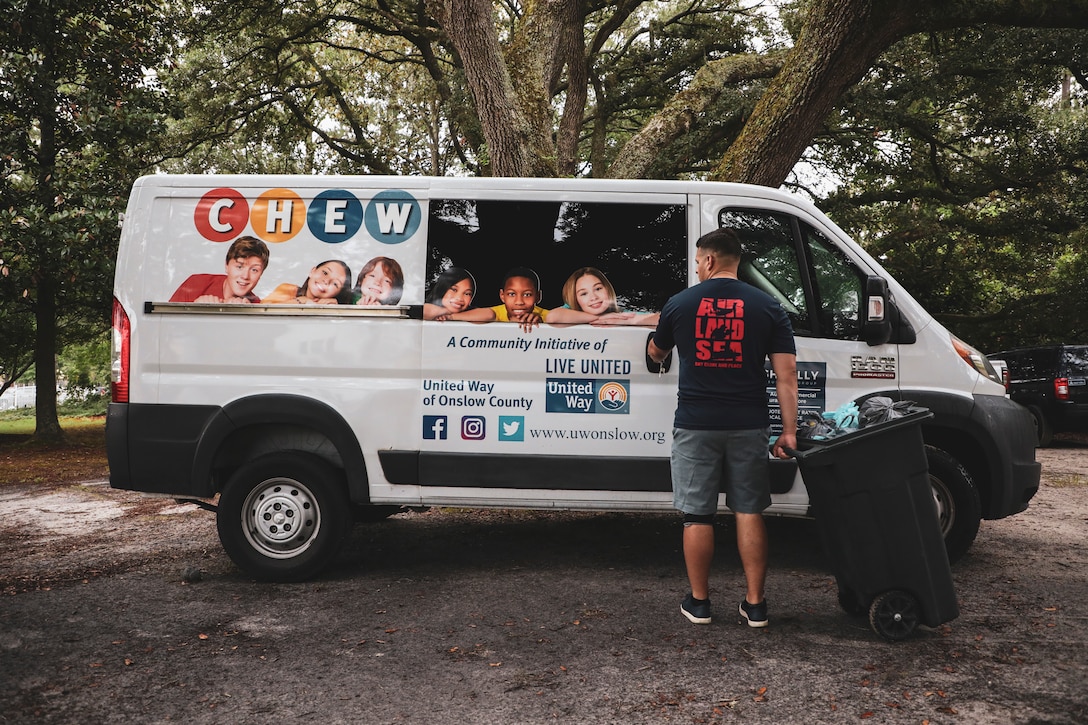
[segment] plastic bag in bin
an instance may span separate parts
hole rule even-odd
[[[828,411],[821,414],[814,411],[807,411],[802,415],[798,425],[797,437],[818,440],[835,437],[856,430],[859,426],[859,409],[855,402],[849,402],[834,411]]]
[[[862,427],[879,424],[905,416],[917,405],[914,401],[894,401],[890,398],[885,396],[875,396],[864,401],[860,407],[860,421]]]

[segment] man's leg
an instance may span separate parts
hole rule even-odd
[[[751,604],[758,604],[764,601],[764,593],[768,561],[768,538],[762,514],[753,514],[735,513],[737,533],[737,546],[745,574],[747,586],[746,600]],[[685,555],[687,550],[685,529]],[[691,576],[691,568],[689,564],[689,579]],[[714,536],[711,532],[711,543]]]
[[[692,594],[695,599],[709,599],[709,578],[715,545],[714,525],[707,523],[690,523],[686,522],[683,531],[683,548],[686,567]]]

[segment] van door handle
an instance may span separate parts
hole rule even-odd
[[[649,342],[655,332],[649,332],[646,342],[646,363],[647,369],[650,373],[659,374],[667,373],[670,369],[674,351],[670,350],[665,359],[659,364],[649,356],[648,347]]]

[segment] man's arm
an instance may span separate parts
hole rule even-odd
[[[773,455],[783,459],[791,457],[786,449],[796,449],[796,427],[798,412],[798,391],[796,369],[796,355],[791,353],[771,353],[770,359],[776,378],[776,388],[782,423],[782,430],[773,447]]]
[[[648,341],[647,350],[647,354],[654,362],[659,363],[663,362],[669,354],[670,350],[665,350],[657,346],[651,336]]]

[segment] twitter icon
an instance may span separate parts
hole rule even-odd
[[[524,441],[524,416],[499,416],[499,441]]]

